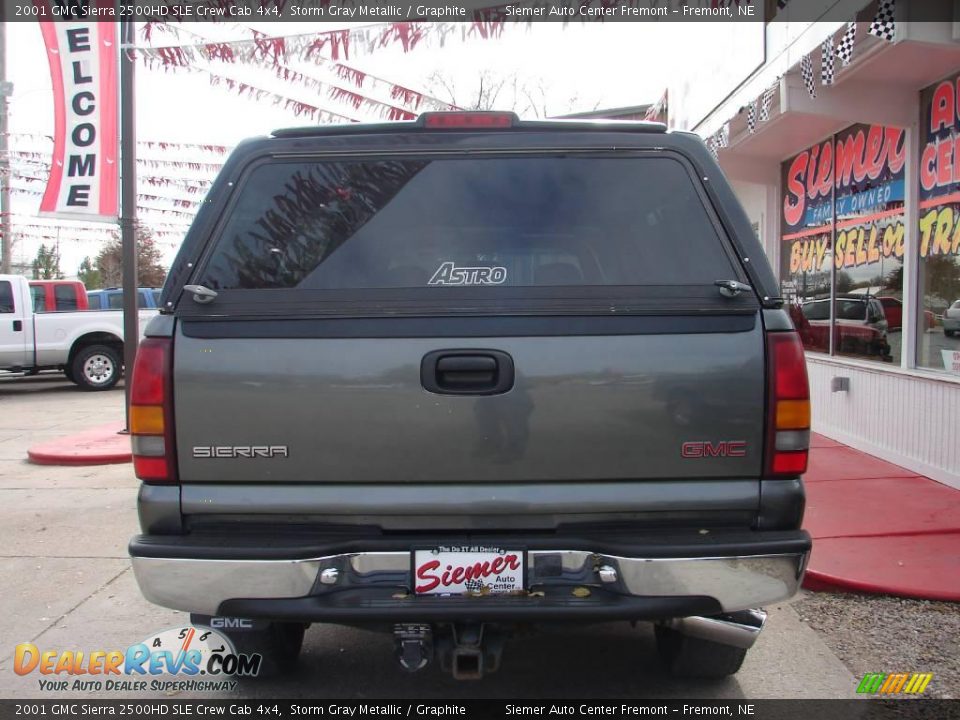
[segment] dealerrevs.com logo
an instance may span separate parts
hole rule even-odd
[[[163,631],[123,650],[78,650],[42,649],[31,643],[21,643],[15,647],[14,670],[20,676],[37,675],[40,691],[171,691],[232,690],[237,684],[233,677],[255,676],[260,672],[262,655],[237,653],[229,639],[214,629],[203,627],[187,626]]]

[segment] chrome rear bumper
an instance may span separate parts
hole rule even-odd
[[[188,612],[217,615],[225,602],[233,600],[329,599],[339,592],[379,591],[381,611],[384,591],[392,591],[385,596],[404,603],[436,600],[410,596],[412,560],[410,551],[345,553],[306,559],[201,559],[131,555],[135,576],[145,598],[158,605]],[[780,554],[713,557],[629,557],[579,550],[532,550],[527,552],[529,603],[536,605],[538,589],[554,593],[565,588],[594,588],[614,597],[639,598],[710,598],[726,613],[753,608],[791,597],[798,591],[810,551]],[[486,604],[496,598],[477,598]],[[511,596],[511,603],[522,601]]]

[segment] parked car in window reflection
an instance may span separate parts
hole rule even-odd
[[[887,335],[889,325],[882,305],[878,298],[843,294],[835,299],[834,349],[838,353],[877,357],[886,361],[892,360]],[[801,306],[802,313],[808,324],[801,332],[810,349],[827,351],[829,347],[830,302],[827,298],[808,301]]]
[[[943,331],[946,336],[951,337],[960,332],[960,300],[955,300],[951,306],[946,309],[943,316]]]
[[[888,331],[902,330],[902,317],[903,313],[901,300],[897,298],[889,296],[875,298],[882,304],[884,313],[888,324]],[[930,330],[934,328],[936,323],[934,313],[929,310],[924,310],[924,330]]]

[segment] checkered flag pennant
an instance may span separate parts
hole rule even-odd
[[[824,86],[828,86],[834,84],[835,68],[835,61],[833,42],[832,37],[828,37],[821,46],[821,81]]]
[[[705,144],[715,160],[719,159],[716,145],[715,138],[712,136],[705,140]]]
[[[891,42],[894,40],[896,28],[895,17],[895,0],[879,0],[877,12],[875,17],[869,28],[869,33],[880,38]]]
[[[816,94],[814,80],[814,75],[812,59],[809,54],[804,56],[801,62],[801,73],[803,82],[811,98],[815,98]]]
[[[841,59],[843,67],[849,65],[852,59],[857,29],[857,24],[854,20],[847,23],[846,29],[836,49],[836,55]]]
[[[720,147],[729,147],[730,132],[730,128],[729,123],[725,123],[722,128],[718,131]]]
[[[759,119],[762,122],[767,122],[770,118],[770,110],[772,103],[773,97],[779,86],[779,77],[777,80],[764,90],[761,100]]]
[[[749,133],[753,134],[756,130],[757,118],[757,101],[753,100],[747,105],[746,112],[746,120]]]

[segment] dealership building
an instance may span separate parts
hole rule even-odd
[[[913,0],[879,1],[804,0],[785,4],[772,22],[736,22],[711,67],[668,87],[668,123],[672,128],[694,130],[708,141],[751,219],[781,283],[781,290],[806,345],[815,431],[960,489],[960,4],[942,3],[937,13],[955,12],[953,21],[919,22],[930,17],[930,4]]]

